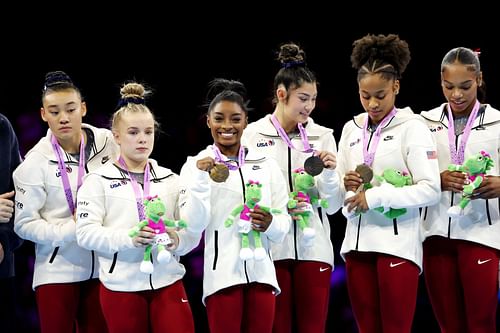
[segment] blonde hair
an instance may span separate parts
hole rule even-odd
[[[145,97],[151,94],[151,91],[146,89],[142,84],[135,82],[131,82],[123,85],[120,91],[121,97],[118,104],[118,108],[113,114],[111,120],[111,128],[114,132],[116,130],[121,119],[124,113],[150,113],[153,118],[155,127],[155,132],[159,126],[152,111],[145,105]]]

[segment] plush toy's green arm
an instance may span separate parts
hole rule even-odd
[[[232,226],[233,223],[236,216],[242,211],[244,206],[240,204],[240,205],[233,209],[229,216],[225,221],[224,223],[225,227],[229,227]]]
[[[311,203],[314,207],[315,206],[319,205],[323,208],[328,208],[329,205],[327,201],[323,199],[319,199],[319,198],[315,196],[312,196],[310,197]]]
[[[182,219],[178,221],[166,219],[162,221],[164,222],[164,224],[168,227],[174,227],[183,228],[187,227],[187,223],[183,220]]]
[[[464,167],[461,165],[454,164],[450,164],[448,167],[448,170],[451,171],[458,171],[462,172],[464,171]]]
[[[275,214],[281,214],[281,210],[280,209],[265,207],[267,206],[259,206],[259,208],[268,213]]]
[[[148,224],[148,222],[147,220],[143,220],[130,230],[128,234],[130,238],[131,237],[135,237],[142,228]]]

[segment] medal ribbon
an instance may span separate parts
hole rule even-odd
[[[455,137],[454,120],[452,112],[448,102],[447,104],[448,118],[448,132],[449,148],[452,162],[459,165],[464,162],[464,153],[466,144],[472,128],[474,122],[477,116],[478,111],[480,107],[480,103],[476,100],[475,104],[468,118],[465,128],[464,128],[462,137],[460,141],[458,149],[455,144]]]
[[[271,117],[271,121],[273,124],[279,135],[285,142],[289,148],[300,151],[299,149],[295,148],[292,142],[274,114],[272,114]],[[313,150],[310,146],[307,135],[305,129],[301,123],[298,123],[297,126],[299,130],[301,138],[302,143],[305,150],[300,152],[308,153],[313,152]]]
[[[242,167],[245,163],[245,150],[241,144],[240,146],[238,156],[238,165],[236,166],[226,160],[223,160],[223,157],[221,151],[215,144],[211,146],[214,152],[216,162],[221,163],[222,163],[227,166],[230,170],[237,170],[237,169]]]
[[[52,147],[57,159],[58,165],[59,170],[61,174],[61,178],[66,198],[67,203],[72,216],[75,212],[76,206],[76,202],[73,198],[71,186],[68,175],[65,162],[62,154],[62,150],[55,136],[51,135],[51,141]],[[85,173],[84,165],[85,163],[85,147],[83,134],[81,134],[80,149],[77,184],[77,192],[82,184],[83,177]]]
[[[150,184],[150,167],[147,161],[146,166],[144,172],[144,189],[145,190],[141,191],[141,187],[138,183],[136,179],[133,177],[128,169],[123,157],[120,156],[118,161],[123,169],[127,172],[129,178],[135,194],[137,209],[140,222],[146,218],[144,211],[144,206],[143,201],[145,196],[146,198],[149,194]]]
[[[380,140],[381,132],[382,128],[395,116],[396,112],[396,108],[394,106],[390,113],[386,115],[376,128],[373,141],[368,148],[368,140],[369,142],[368,134],[368,130],[369,116],[367,115],[363,128],[363,155],[364,163],[370,167],[373,163],[374,158],[376,150]]]

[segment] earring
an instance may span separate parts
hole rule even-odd
[[[399,90],[396,90],[394,93],[396,96],[399,92]]]

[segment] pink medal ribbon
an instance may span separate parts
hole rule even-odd
[[[393,107],[392,111],[384,117],[375,130],[373,142],[371,144],[368,148],[368,140],[369,142],[368,133],[368,128],[369,118],[368,114],[364,123],[363,130],[363,154],[364,164],[365,164],[371,167],[373,163],[376,150],[380,140],[381,132],[382,128],[395,116],[397,108]]]
[[[451,157],[451,161],[455,164],[459,165],[464,162],[464,157],[465,147],[469,136],[472,129],[473,124],[477,116],[478,111],[480,107],[480,103],[476,100],[474,107],[469,116],[465,127],[463,131],[463,135],[459,145],[458,150],[455,144],[455,137],[454,120],[452,112],[449,103],[447,104],[448,118],[448,132],[449,148]]]
[[[242,167],[245,163],[245,150],[241,144],[240,146],[238,156],[238,162],[237,160],[238,165],[236,166],[232,164],[227,160],[224,160],[221,151],[215,144],[211,146],[214,152],[216,162],[221,163],[225,165],[231,170],[236,170]]]
[[[127,166],[123,158],[122,159],[121,155],[118,161],[123,169],[127,172],[129,178],[135,194],[137,209],[140,221],[146,219],[143,202],[144,198],[149,195],[150,181],[150,168],[149,163],[147,163],[144,172],[144,189],[145,190],[141,191],[141,187],[136,180],[131,174],[127,167]]]
[[[283,139],[289,148],[300,151],[299,149],[295,148],[292,142],[274,114],[272,114],[271,117],[271,121],[278,132],[279,136]],[[301,138],[302,143],[305,150],[300,152],[309,153],[314,151],[310,146],[307,135],[305,129],[301,123],[298,123],[297,126],[299,130]]]
[[[62,150],[55,136],[53,134],[51,137],[51,142],[53,150],[56,156],[63,186],[68,206],[72,215],[75,213],[76,206],[76,202],[73,198],[72,191],[66,167],[62,153]],[[77,192],[82,184],[83,177],[85,173],[84,164],[85,166],[85,147],[83,133],[81,136],[80,149],[79,162],[77,184]]]

